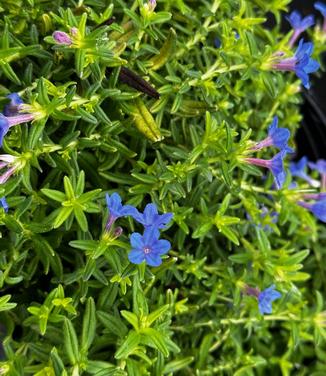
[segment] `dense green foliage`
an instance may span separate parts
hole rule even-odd
[[[275,191],[272,177],[263,170],[243,163],[242,159],[252,142],[263,139],[274,116],[278,116],[280,125],[291,130],[290,146],[295,147],[293,137],[300,121],[301,86],[294,74],[270,70],[270,60],[278,50],[293,55],[287,44],[290,36],[279,33],[280,19],[290,0],[159,0],[154,13],[143,1],[103,0],[58,1],[38,0],[1,0],[0,4],[2,47],[0,54],[1,108],[7,101],[6,94],[17,91],[29,106],[25,109],[36,116],[33,122],[12,127],[4,139],[3,152],[18,157],[18,170],[0,189],[10,206],[8,214],[1,209],[0,270],[0,315],[4,352],[0,373],[13,376],[110,375],[326,375],[326,314],[322,296],[325,292],[325,227],[296,202],[309,184],[299,180],[296,189],[288,188],[292,177],[288,174],[284,188]],[[118,192],[124,201],[142,210],[148,202],[155,202],[161,212],[174,212],[174,219],[162,235],[172,243],[172,249],[157,269],[128,262],[129,234],[142,229],[133,219],[120,218],[116,223],[123,228],[123,235],[113,240],[105,235],[104,229],[108,214],[105,202],[105,192]],[[244,294],[245,285],[262,289],[274,284],[283,297],[274,302],[272,315],[260,315],[255,297]],[[148,81],[161,94],[158,100],[122,83],[118,74],[123,65]],[[78,28],[71,46],[55,44],[52,34],[56,29],[70,33],[72,27]],[[315,40],[316,59],[323,48],[324,35],[316,28],[309,36]],[[269,160],[277,151],[271,147],[255,154]],[[277,24],[271,31],[263,26],[268,12]],[[220,49],[213,45],[217,37],[221,42]],[[115,23],[104,25],[114,15]],[[276,224],[272,218],[275,212],[279,214]],[[262,217],[262,206],[268,209]]]

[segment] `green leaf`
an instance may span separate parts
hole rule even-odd
[[[61,226],[67,219],[72,213],[73,212],[73,208],[71,207],[65,207],[61,209],[60,210],[53,224],[54,228],[57,228]]]
[[[116,359],[124,359],[128,357],[137,348],[141,338],[140,334],[136,333],[135,331],[131,331],[128,335],[126,339],[119,348],[116,353],[115,356]]]
[[[149,326],[159,318],[164,315],[164,314],[168,309],[169,311],[170,306],[167,304],[150,313],[146,318],[146,324]]]
[[[7,302],[11,299],[11,295],[7,294],[9,295],[5,295],[1,297],[0,298],[0,312],[10,310],[16,307],[17,304],[15,303],[9,303]]]
[[[145,341],[151,342],[155,348],[161,352],[165,357],[169,356],[169,351],[167,346],[165,342],[164,336],[159,332],[156,330],[152,328],[145,328],[141,329],[142,336],[143,336],[147,337]]]
[[[79,360],[79,356],[78,343],[77,336],[74,328],[70,320],[66,318],[64,321],[63,329],[64,339],[64,344],[66,351],[68,357],[72,365],[73,365],[77,364]]]
[[[64,364],[62,360],[58,354],[57,350],[54,346],[51,351],[50,356],[51,361],[55,374],[55,376],[62,376],[62,372],[64,371]]]
[[[81,229],[81,230],[85,232],[88,231],[88,224],[86,216],[81,208],[77,207],[75,207],[74,210],[74,214],[77,221]]]
[[[41,191],[44,195],[52,199],[61,203],[66,200],[66,195],[62,192],[55,190],[43,188]]]
[[[121,314],[134,328],[137,332],[139,329],[139,323],[137,315],[134,314],[134,313],[127,311],[123,310],[122,309]]]
[[[194,357],[184,357],[186,358],[178,359],[177,359],[166,364],[163,371],[163,374],[173,374],[178,371],[186,367],[192,363],[194,359]]]
[[[94,301],[92,297],[89,297],[87,300],[85,314],[84,312],[83,322],[82,333],[81,346],[83,350],[88,350],[94,339],[96,332],[96,309]]]

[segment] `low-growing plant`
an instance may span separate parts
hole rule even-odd
[[[0,243],[0,334],[2,342],[0,374],[16,376],[113,375],[235,375],[325,375],[326,314],[324,301],[325,283],[326,162],[293,161],[296,151],[294,136],[300,124],[302,95],[320,75],[320,54],[325,50],[326,30],[320,20],[294,13],[287,17],[293,29],[284,35],[279,26],[291,0],[134,0],[60,0],[1,1],[0,93],[1,97],[0,140],[3,151],[0,157],[1,236]],[[326,5],[318,2],[314,6],[326,17]],[[265,26],[268,17],[274,21],[274,27]]]

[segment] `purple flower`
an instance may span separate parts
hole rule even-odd
[[[326,199],[322,199],[314,203],[308,203],[303,201],[299,201],[298,204],[303,207],[307,209],[312,212],[313,215],[318,219],[323,222],[326,222]]]
[[[18,157],[13,156],[8,154],[3,154],[1,155],[0,156],[0,171],[4,168],[9,168],[1,175],[0,176],[0,184],[4,184],[16,171],[19,167],[20,166],[20,162],[18,161]]]
[[[275,285],[273,284],[268,288],[260,292],[258,296],[258,304],[259,310],[261,314],[271,314],[272,312],[272,302],[277,299],[281,298],[281,293],[275,290]]]
[[[18,124],[23,123],[34,120],[34,115],[30,114],[20,114],[13,116],[4,116],[4,115],[0,113],[0,146],[2,146],[3,142],[3,140],[9,129],[11,127]]]
[[[144,261],[150,266],[157,267],[162,263],[161,256],[165,254],[170,250],[171,246],[170,242],[166,240],[159,240],[160,233],[158,229],[154,227],[148,227],[144,229],[144,234],[142,235],[138,233],[132,233],[130,239],[131,247],[131,251],[128,255],[129,261],[135,264],[139,264]]]
[[[314,16],[312,15],[307,16],[303,18],[302,18],[300,13],[297,11],[293,11],[290,15],[290,16],[286,18],[291,25],[294,30],[294,32],[289,42],[290,47],[292,47],[300,35],[302,33],[311,26],[314,25]]]
[[[309,78],[308,74],[317,71],[319,67],[319,63],[315,60],[311,58],[311,56],[313,49],[313,43],[310,42],[304,43],[303,39],[301,39],[298,47],[293,57],[289,58],[282,59],[272,65],[273,68],[282,71],[291,71],[295,73],[301,80],[304,87],[308,89],[310,88]]]
[[[288,146],[287,144],[290,137],[290,131],[286,128],[278,128],[278,118],[279,117],[275,116],[271,125],[269,126],[268,131],[268,137],[261,141],[257,143],[256,144],[256,145],[252,147],[252,150],[260,150],[266,147],[272,146],[276,147],[281,150],[285,149],[287,152],[292,153],[293,149],[289,147]]]
[[[57,44],[65,45],[69,46],[72,44],[72,40],[70,36],[66,33],[62,31],[55,31],[52,35],[52,36]]]
[[[20,96],[16,93],[12,93],[6,96],[8,97],[6,98],[10,99],[10,103],[5,105],[3,112],[3,115],[8,116],[14,116],[19,114],[19,109],[21,104],[22,105],[24,103]]]
[[[152,226],[156,228],[161,229],[165,228],[167,224],[172,220],[173,214],[171,213],[167,213],[160,215],[158,212],[156,205],[152,203],[153,204],[147,204],[142,214],[137,211],[137,212],[133,217],[134,219],[140,223],[145,227],[147,227]]]
[[[156,0],[148,0],[148,7],[151,11],[155,11],[154,10],[156,6],[157,5]]]
[[[320,183],[316,180],[310,177],[306,172],[306,167],[308,162],[307,157],[303,157],[297,162],[291,162],[290,165],[290,171],[293,177],[299,177],[302,179],[306,181],[312,186],[316,188],[320,186]]]
[[[266,160],[257,158],[245,158],[245,161],[250,164],[267,168],[270,170],[274,177],[275,184],[277,188],[278,189],[279,189],[283,186],[286,176],[286,175],[283,164],[283,160],[286,155],[287,151],[286,150],[282,150],[271,159],[270,160]]]
[[[8,205],[5,197],[1,197],[3,198],[0,198],[0,207],[2,207],[6,213],[7,212],[8,212],[9,207]]]
[[[130,205],[122,205],[121,200],[121,198],[118,193],[113,193],[110,197],[107,193],[106,196],[106,200],[107,206],[109,210],[110,215],[108,221],[106,225],[106,230],[109,230],[117,218],[128,216],[132,216],[134,217],[137,213],[137,209],[134,207]]]

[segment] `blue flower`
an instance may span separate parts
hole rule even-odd
[[[310,42],[304,43],[303,39],[301,39],[298,47],[293,57],[280,60],[276,63],[273,63],[273,68],[282,71],[293,71],[301,80],[304,87],[308,89],[310,88],[309,73],[312,73],[318,70],[319,64],[316,60],[312,59],[311,56],[313,49],[313,43]]]
[[[299,177],[302,179],[306,181],[312,186],[316,188],[320,186],[320,183],[308,175],[305,170],[308,162],[307,157],[303,157],[297,162],[291,162],[290,165],[290,171],[293,177]]]
[[[310,210],[316,218],[323,222],[326,222],[326,200],[321,200],[311,205],[311,206]]]
[[[273,175],[277,189],[283,188],[282,187],[285,181],[286,175],[283,164],[283,160],[286,154],[286,153],[285,149],[274,156],[270,161],[270,166],[269,168]]]
[[[277,299],[281,298],[281,293],[275,290],[275,285],[273,284],[268,288],[259,293],[258,298],[258,304],[259,310],[261,314],[271,314],[272,312],[272,302]]]
[[[316,163],[310,162],[308,164],[311,169],[316,170],[321,174],[321,175],[326,174],[326,160],[322,159],[318,159]]]
[[[319,63],[315,60],[311,58],[311,56],[313,49],[313,43],[311,42],[304,43],[303,39],[301,39],[297,50],[295,54],[297,61],[295,68],[295,72],[297,76],[301,79],[303,86],[308,89],[310,88],[309,78],[308,74],[317,71],[319,68]]]
[[[286,175],[283,164],[283,160],[287,153],[287,149],[283,149],[271,159],[270,160],[266,160],[257,158],[245,158],[245,162],[249,163],[253,165],[264,167],[269,169],[273,175],[274,177],[275,184],[277,189],[280,189],[283,185],[285,181]]]
[[[0,198],[0,207],[2,207],[6,213],[7,212],[8,212],[9,207],[8,205],[5,197],[1,197],[3,198]]]
[[[4,115],[0,113],[0,147],[2,147],[4,138],[7,133],[9,130],[9,123],[7,119]]]
[[[271,146],[277,147],[278,149],[283,150],[283,149],[287,151],[288,153],[292,153],[293,149],[289,147],[288,146],[287,144],[290,137],[290,131],[286,128],[278,128],[278,118],[279,117],[275,116],[271,125],[269,126],[268,131],[268,137],[260,142],[256,143],[257,144],[251,148],[254,150],[260,150],[266,147]]]
[[[122,205],[121,200],[121,198],[118,193],[113,193],[110,197],[107,193],[106,196],[106,202],[110,213],[110,217],[111,217],[115,220],[118,218],[126,216],[133,216],[137,213],[137,209],[134,207],[130,205]]]
[[[7,133],[10,127],[23,123],[28,122],[34,120],[34,115],[30,114],[19,114],[12,116],[4,116],[1,112],[0,115],[0,147],[2,146],[4,137]]]
[[[294,30],[294,32],[289,42],[289,46],[290,44],[291,48],[301,33],[303,32],[311,26],[314,25],[314,16],[312,15],[307,16],[303,18],[302,18],[300,13],[297,11],[293,11],[290,15],[290,16],[285,18],[289,21],[289,22]]]
[[[314,8],[321,12],[321,14],[324,16],[322,17],[326,17],[326,4],[325,4],[321,2],[317,2],[314,4]]]
[[[144,213],[142,214],[138,212],[134,215],[133,214],[134,219],[140,223],[145,227],[153,226],[159,229],[161,229],[165,228],[167,224],[172,220],[173,214],[171,213],[167,213],[160,215],[155,204],[147,204],[144,210]]]
[[[143,235],[136,233],[131,234],[130,240],[131,246],[131,251],[128,255],[129,261],[135,264],[139,264],[145,261],[149,265],[155,267],[159,266],[162,263],[161,256],[165,254],[170,250],[171,246],[170,242],[166,240],[159,240],[160,233],[158,229],[154,227],[146,227]]]
[[[313,203],[309,203],[301,201],[298,202],[299,205],[311,211],[316,218],[323,222],[326,222],[326,199],[322,199],[312,204]]]
[[[14,116],[18,114],[19,106],[24,103],[20,96],[16,93],[12,93],[6,96],[10,99],[10,103],[5,105],[3,112],[4,115],[7,116]]]

